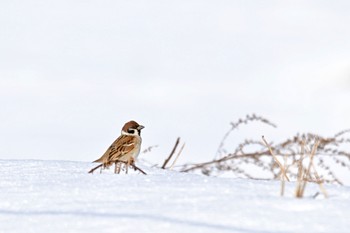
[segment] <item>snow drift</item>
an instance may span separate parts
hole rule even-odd
[[[0,160],[1,169],[0,188],[0,232],[110,232],[253,232],[350,232],[350,188],[345,186],[325,185],[330,196],[327,200],[319,196],[318,200],[311,197],[318,191],[317,185],[308,185],[305,199],[297,199],[293,197],[295,183],[288,183],[286,189],[286,197],[279,197],[279,182],[243,179],[219,178],[161,170],[137,164],[149,174],[145,175],[136,173],[116,175],[111,171],[97,172],[93,175],[86,173],[94,165],[84,162],[20,160]]]

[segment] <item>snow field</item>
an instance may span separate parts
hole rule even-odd
[[[324,199],[321,194],[316,200],[311,197],[319,191],[317,185],[309,184],[306,189],[306,197],[302,199],[293,198],[295,183],[288,183],[286,187],[286,197],[279,197],[280,182],[225,178],[208,177],[200,175],[166,171],[139,164],[148,174],[147,176],[133,172],[128,175],[116,175],[112,173],[113,169],[92,175],[87,173],[95,164],[85,162],[21,160],[0,160],[0,232],[117,232],[278,232],[350,232],[350,188],[346,186],[326,185],[330,198]]]

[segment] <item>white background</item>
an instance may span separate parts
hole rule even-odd
[[[121,128],[126,121],[133,119],[146,126],[143,132],[143,146],[160,145],[153,153],[142,156],[152,162],[161,163],[169,153],[177,136],[181,136],[186,145],[180,162],[207,160],[212,158],[223,135],[229,128],[229,123],[249,113],[255,113],[265,116],[278,125],[277,129],[271,130],[258,124],[247,131],[237,131],[232,146],[244,137],[259,138],[263,133],[267,138],[282,140],[298,132],[310,131],[328,136],[349,127],[350,111],[350,1],[138,1],[30,1],[2,0],[0,6],[0,159],[42,159],[91,161],[99,157],[119,134]]]

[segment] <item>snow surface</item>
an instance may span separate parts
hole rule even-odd
[[[112,171],[98,172],[92,175],[87,173],[94,164],[83,162],[23,160],[0,160],[0,232],[107,232],[250,232],[350,232],[350,186],[325,185],[330,196],[327,200],[320,196],[315,199],[311,197],[318,191],[317,185],[308,185],[305,199],[297,199],[293,197],[295,183],[288,183],[286,190],[286,197],[279,197],[280,182],[276,181],[263,181],[244,179],[219,178],[161,170],[140,165],[148,174],[147,176],[134,172],[128,175],[114,175]]]

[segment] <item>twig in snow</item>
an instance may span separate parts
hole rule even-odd
[[[180,141],[180,137],[178,137],[176,141],[175,145],[167,159],[165,160],[161,168],[164,169],[165,169],[165,168],[167,164],[168,163],[175,152],[178,145]]]
[[[180,149],[175,159],[171,165],[170,168],[170,170],[172,170],[179,157],[182,152],[183,149],[185,145],[185,142]]]
[[[134,164],[135,163],[133,163],[129,164],[130,167],[131,165],[132,169],[133,167],[135,171],[140,171],[142,174],[147,175],[147,173],[145,172]],[[101,166],[107,167],[110,165],[101,164],[92,169],[87,173],[89,173],[93,174],[93,172],[97,169],[103,167]],[[125,161],[121,161],[117,160],[116,162],[115,160],[116,167],[117,165],[117,163],[123,163],[127,165],[125,166],[128,166],[128,163]]]
[[[270,153],[273,157],[275,161],[278,165],[280,167],[282,175],[283,176],[285,177],[287,181],[290,181],[287,175],[286,174],[285,170],[281,163],[280,163],[275,155],[272,150],[270,146],[265,139],[263,135],[262,137],[262,141],[263,140],[265,144],[268,148],[270,152]]]

